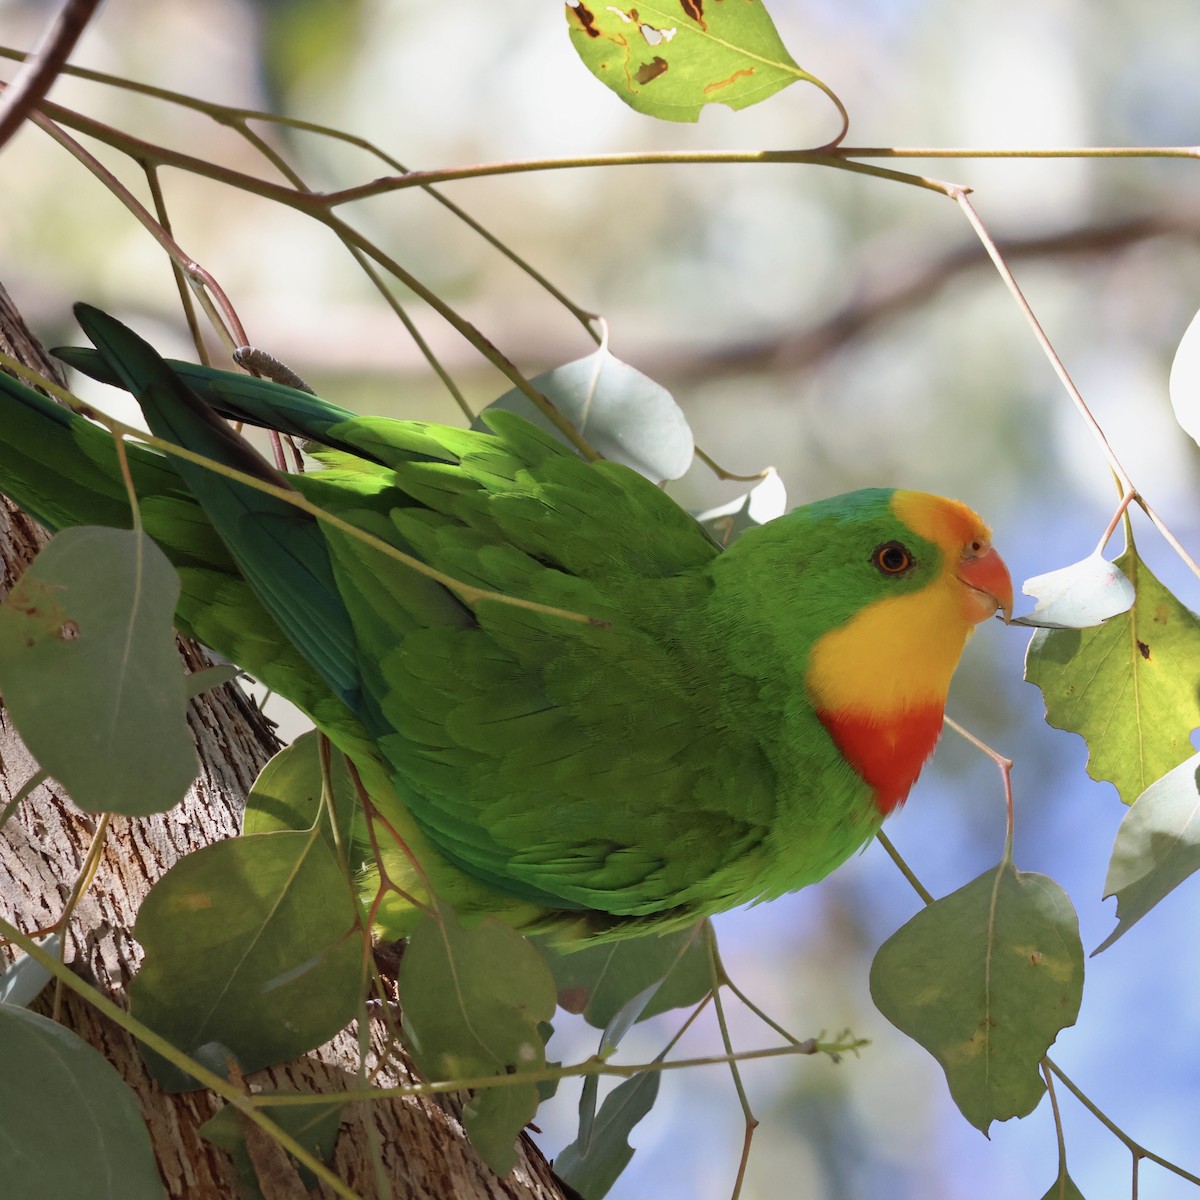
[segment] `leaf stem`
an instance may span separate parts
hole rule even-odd
[[[724,1066],[734,1059],[741,1061],[797,1056],[834,1055],[856,1051],[866,1044],[865,1039],[852,1038],[825,1043],[813,1038],[799,1044],[744,1051],[728,1054],[635,1064],[621,1064],[593,1056],[578,1063],[499,1075],[484,1075],[448,1080],[420,1082],[400,1087],[375,1089],[365,1092],[350,1090],[338,1093],[338,1098],[347,1102],[365,1100],[444,1094],[476,1089],[511,1086],[595,1075],[627,1078],[650,1071],[687,1070],[703,1066]],[[328,1102],[328,1097],[298,1094],[281,1096],[277,1094],[262,1099],[263,1105],[302,1106]]]
[[[39,768],[17,791],[5,806],[0,811],[0,830],[10,820],[22,802],[38,787],[49,779],[49,773],[44,769]]]
[[[719,479],[724,481],[747,482],[759,482],[768,476],[770,468],[764,469],[752,474],[747,475],[734,473],[723,467],[701,448],[696,445],[694,452],[697,458]]]
[[[935,898],[922,884],[902,857],[886,834],[881,829],[876,835],[876,839],[883,848],[924,903],[929,906],[935,902]]]
[[[102,814],[95,828],[82,866],[71,889],[61,915],[55,925],[62,936],[59,958],[65,965],[66,943],[65,934],[69,927],[73,915],[80,901],[95,877],[113,814],[107,812]],[[56,1021],[60,1019],[62,980],[56,982],[52,1013],[52,1018]]]
[[[277,486],[156,437],[111,418],[102,420],[121,433],[166,453],[189,461],[288,503],[382,554],[441,584],[471,607],[490,600],[570,621],[606,628],[610,622],[583,614],[464,583],[399,550],[385,541],[309,501],[297,490]],[[89,409],[86,415],[98,416],[94,409]]]
[[[1065,1185],[1065,1180],[1068,1175],[1065,1139],[1059,1106],[1051,1072],[1047,1060],[1043,1059],[1039,1066],[1044,1079],[1051,1106],[1055,1127],[1059,1160],[1059,1192],[1061,1198]]]
[[[736,1059],[732,1057],[734,1052],[721,994],[721,980],[724,973],[718,955],[715,931],[710,921],[704,921],[703,934],[708,955],[713,1001],[723,1046],[730,1057],[729,1068],[744,1119],[744,1137],[730,1200],[738,1200],[742,1190],[753,1138],[753,1134],[759,1123],[752,1110],[743,1083]]]
[[[1013,298],[1055,373],[1100,447],[1105,458],[1123,490],[1133,491],[1133,485],[1102,430],[1070,376],[995,243],[964,191],[958,191],[952,195],[969,222]]]
[[[1011,773],[1014,764],[1012,760],[1000,754],[950,717],[944,714],[943,722],[958,735],[990,758],[1000,770],[1004,792],[1006,811],[1006,832],[1005,845],[1001,865],[1011,864],[1014,832],[1014,809]]]
[[[1200,578],[1200,565],[1186,550],[1141,494],[1121,463],[1098,422],[1090,410],[1050,341],[995,243],[967,196],[966,189],[953,189],[950,194],[960,207],[994,265],[1075,407],[1096,440],[1118,484],[1122,497],[1127,495],[1137,502],[1164,538],[1193,574]],[[1187,157],[1200,157],[1200,148],[1191,148]]]
[[[1120,488],[1121,494],[1118,505],[1096,548],[1095,554],[1102,553],[1117,528],[1125,517],[1130,503],[1136,499],[1136,493],[1127,488]]]

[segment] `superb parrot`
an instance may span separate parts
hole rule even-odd
[[[176,624],[297,704],[353,763],[374,806],[422,865],[418,873],[388,832],[380,835],[388,877],[419,898],[431,887],[469,918],[491,912],[524,929],[556,929],[570,938],[661,930],[814,883],[866,843],[907,796],[939,736],[949,681],[973,626],[1012,604],[1011,580],[982,520],[962,503],[912,491],[869,488],[803,506],[745,534],[725,551],[659,487],[620,464],[589,461],[513,414],[488,413],[489,433],[357,415],[302,391],[236,374],[166,360],[115,319],[81,304],[75,313],[97,350],[59,351],[65,361],[134,393],[154,434],[304,497],[375,541],[186,460],[133,444],[126,449],[145,528],[177,567],[183,583]],[[131,515],[110,433],[0,374],[0,489],[52,529],[84,523],[128,527]],[[285,477],[264,461],[221,417],[279,430],[305,440],[323,468]],[[462,595],[385,550],[390,546],[457,581],[586,619]],[[411,926],[413,907],[393,890],[378,913],[382,933],[399,937]]]

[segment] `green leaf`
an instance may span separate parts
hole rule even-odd
[[[15,1200],[61,1200],[65,1197],[86,1197],[90,1200],[161,1200],[165,1196],[148,1134],[134,1096],[111,1065],[89,1045],[57,1023],[19,1007],[0,1005],[0,1128],[4,1149],[0,1164],[0,1193]]]
[[[671,1009],[699,1003],[711,986],[709,961],[703,938],[694,931],[686,929],[662,935],[652,935],[592,945],[575,950],[560,948],[549,939],[536,941],[554,977],[559,1005],[569,1012],[582,1014],[588,1023],[604,1030],[629,1000],[655,984],[660,985],[637,1019],[643,1019]]]
[[[539,1025],[552,1017],[556,1002],[553,981],[545,962],[527,940],[499,921],[489,919],[465,931],[447,909],[422,920],[411,936],[399,967],[398,988],[403,1010],[402,1029],[417,1066],[427,1079],[443,1081],[537,1070],[545,1065],[545,1051]],[[538,1088],[532,1083],[480,1089],[464,1114],[464,1125],[478,1151],[498,1174],[506,1174],[516,1162],[515,1140],[537,1109]]]
[[[339,1130],[344,1102],[335,1100],[325,1103],[301,1106],[263,1104],[264,1114],[323,1162],[329,1163]],[[231,1106],[225,1105],[198,1130],[204,1138],[231,1155],[243,1198],[262,1196],[258,1179],[247,1149],[244,1128],[245,1117]],[[318,1182],[312,1172],[301,1164],[294,1164],[305,1187],[312,1188]],[[269,1097],[273,1092],[256,1093],[257,1098]],[[292,1095],[296,1093],[278,1093],[282,1095]]]
[[[883,945],[872,963],[870,987],[881,1013],[935,1056],[945,1072],[952,1096],[965,1117],[985,1134],[992,1121],[1027,1115],[1038,1103],[1045,1087],[1037,1066],[1059,1031],[1075,1021],[1081,999],[1084,963],[1075,913],[1064,891],[1044,875],[1017,872],[1007,863],[922,910]]]
[[[726,548],[744,532],[784,514],[787,509],[786,489],[774,467],[768,467],[763,478],[748,493],[725,504],[697,514],[696,518],[722,547]]]
[[[680,477],[688,468],[694,455],[694,442],[684,414],[668,392],[657,383],[603,349],[532,379],[531,384],[551,401],[557,409],[604,458],[627,465],[657,483]],[[482,418],[492,408],[514,412],[563,441],[562,432],[521,392],[513,388],[498,398],[472,424],[472,428],[487,430]]]
[[[1031,641],[1026,662],[1026,678],[1042,689],[1051,726],[1082,734],[1089,747],[1088,773],[1093,779],[1112,781],[1126,805],[1193,752],[1189,734],[1200,722],[1200,692],[1197,688],[1197,665],[1200,661],[1200,622],[1151,573],[1131,547],[1115,561],[1136,588],[1137,598],[1132,610],[1096,629],[1039,631]]]
[[[359,1007],[362,946],[356,899],[326,842],[313,833],[279,832],[228,839],[185,856],[153,887],[140,909],[134,933],[145,949],[145,962],[130,988],[133,1012],[177,1047],[223,1074],[231,1055],[244,1073],[292,1058],[323,1043],[347,1024]],[[193,1078],[147,1050],[149,1068],[168,1091],[198,1087]]]
[[[43,549],[0,608],[0,686],[12,718],[34,757],[89,812],[111,811],[137,815],[167,810],[181,799],[197,774],[197,758],[187,725],[184,677],[171,628],[180,587],[178,576],[158,547],[144,534],[108,528],[78,527],[61,532]]]
[[[1071,1178],[1064,1170],[1055,1181],[1041,1200],[1084,1200],[1083,1196]]]
[[[499,1174],[507,1174],[516,1163],[515,1140],[534,1117],[541,1097],[537,1084],[510,1085],[481,1089],[463,1106],[463,1126],[480,1157]]]
[[[627,1143],[630,1132],[650,1110],[657,1096],[660,1071],[646,1071],[625,1080],[607,1096],[591,1124],[587,1138],[579,1138],[564,1149],[554,1162],[554,1172],[587,1200],[600,1200],[608,1191],[632,1158],[635,1150]]]
[[[323,778],[320,755],[320,733],[314,730],[304,734],[270,760],[260,773],[247,797],[243,828],[245,834],[267,833],[283,830],[308,830],[318,824],[324,836],[333,842],[327,813],[322,810]],[[342,847],[349,846],[358,797],[343,755],[331,747],[330,758],[331,801]]]
[[[1200,867],[1200,755],[1194,755],[1151,785],[1134,803],[1124,817],[1116,837],[1105,884],[1105,897],[1117,896],[1118,925],[1094,953],[1107,949],[1161,900]]]
[[[1100,625],[1112,617],[1128,611],[1136,600],[1133,586],[1116,565],[1097,552],[1077,563],[1030,579],[1022,586],[1023,593],[1037,598],[1037,604],[1029,614],[1013,619],[1013,623],[1046,628],[1075,629]]]
[[[761,0],[741,0],[736,4],[714,0],[691,0],[687,3],[640,0],[636,6],[599,4],[589,0],[568,0],[565,12],[573,45],[588,69],[633,109],[667,121],[697,121],[705,104],[722,103],[736,110],[764,100],[800,79],[825,87],[794,63]]]

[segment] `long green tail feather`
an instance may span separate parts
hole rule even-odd
[[[284,636],[245,581],[226,546],[169,458],[127,441],[126,454],[144,526],[180,572],[184,590],[177,613],[178,628],[217,649],[296,702],[328,728],[353,730],[355,723],[349,712]],[[74,413],[5,373],[0,374],[0,490],[51,531],[87,524],[129,528],[132,522],[128,496],[121,476],[113,437],[104,428]]]
[[[274,496],[254,489],[182,458],[174,466],[220,534],[241,571],[292,644],[297,647],[353,710],[360,703],[361,683],[355,655],[354,634],[337,590],[327,549],[315,518]],[[147,342],[100,310],[81,304],[74,309],[78,320],[111,371],[138,401],[153,433],[160,437],[278,486],[290,486],[198,398]]]

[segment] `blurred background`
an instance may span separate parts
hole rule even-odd
[[[672,390],[705,449],[731,470],[778,466],[794,504],[864,485],[899,485],[961,496],[993,521],[996,542],[1019,580],[1085,557],[1104,529],[1117,496],[1103,460],[955,204],[928,191],[807,165],[637,166],[524,174],[446,184],[444,192],[581,306],[607,318],[613,351]],[[365,137],[412,168],[661,149],[759,149],[816,146],[836,133],[835,113],[817,89],[799,84],[741,114],[711,105],[696,126],[660,123],[627,110],[575,57],[559,5],[535,0],[437,5],[401,0],[110,0],[73,57],[74,63],[229,106],[270,110]],[[743,1073],[759,1127],[744,1195],[819,1200],[1038,1200],[1054,1181],[1058,1162],[1049,1105],[982,1138],[953,1108],[938,1065],[874,1011],[866,986],[872,954],[920,905],[887,856],[874,845],[817,888],[717,921],[726,966],[744,990],[800,1038],[849,1028],[872,1044],[838,1066],[820,1058],[747,1063]],[[1000,147],[1185,144],[1198,141],[1200,8],[1177,0],[859,0],[773,0],[768,6],[793,57],[838,93],[851,115],[850,145]],[[1200,452],[1173,424],[1165,385],[1174,348],[1200,302],[1200,177],[1192,160],[924,160],[911,169],[967,185],[1052,340],[1132,475],[1193,554],[1200,548]],[[208,180],[165,169],[162,179],[177,241],[225,287],[255,344],[273,352],[329,397],[358,410],[456,422],[462,417],[407,335],[333,236],[295,213]],[[1192,881],[1088,967],[1082,1014],[1051,1054],[1110,1118],[1153,1151],[1200,1172],[1200,952]],[[164,349],[190,356],[167,258],[113,197],[47,136],[27,126],[5,150],[0,186],[2,280],[45,342],[74,341],[68,306],[84,298],[123,316]],[[1072,895],[1089,952],[1112,930],[1114,905],[1099,898],[1121,806],[1113,787],[1087,779],[1083,741],[1044,726],[1040,693],[1021,679],[1027,633],[995,623],[979,630],[953,688],[950,714],[1016,761],[1017,866],[1050,874]],[[590,352],[593,343],[566,310],[445,209],[413,189],[344,208],[347,217],[486,334],[528,375]],[[636,1156],[612,1195],[718,1199],[730,1195],[743,1136],[742,1115],[725,1069],[667,1075],[656,1108],[635,1133]],[[889,834],[928,888],[944,896],[998,861],[1005,825],[999,773],[977,752],[949,735]],[[63,78],[51,100],[139,137],[273,179],[270,168],[226,127],[141,94]],[[1088,1200],[1130,1195],[1131,1153],[1060,1088],[1071,1175]],[[304,133],[256,126],[315,189],[347,188],[388,171],[361,151]],[[509,386],[461,337],[418,303],[411,315],[472,406],[480,408]],[[1143,556],[1192,608],[1198,587],[1144,521],[1135,526]],[[0,0],[0,43],[30,48],[52,6]],[[577,1089],[567,1084],[537,1118],[550,1156],[572,1138]],[[674,491],[688,507],[709,507],[737,490],[695,470]],[[628,1038],[624,1060],[652,1058],[678,1021],[664,1016]],[[567,1061],[591,1053],[597,1034],[564,1019],[550,1051]],[[1192,1185],[1143,1163],[1140,1200],[1190,1196]],[[88,140],[107,167],[145,197],[142,174],[118,153]],[[771,1045],[770,1032],[732,1005],[738,1048]],[[680,1052],[720,1053],[715,1024],[703,1020]]]

